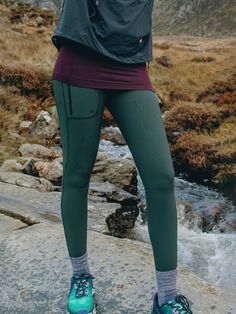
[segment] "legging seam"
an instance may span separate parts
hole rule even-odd
[[[65,122],[67,134],[67,146],[66,150],[67,158],[65,166],[64,165],[63,178],[64,178],[64,175],[66,172],[68,164],[69,158],[69,132],[67,116],[66,108],[66,104],[64,89],[63,83],[61,81],[61,85],[63,96],[63,104],[65,115],[66,119],[65,117]],[[63,204],[64,196],[64,179],[62,180],[63,181],[62,190],[63,188],[62,195],[62,202]],[[64,161],[64,153],[63,155],[63,163]]]

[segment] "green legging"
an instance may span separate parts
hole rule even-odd
[[[174,189],[174,169],[157,96],[154,92],[147,90],[123,90],[87,88],[69,84],[59,80],[52,80],[54,94],[59,120],[61,133],[63,154],[63,168],[61,210],[63,224],[69,255],[73,257],[79,257],[87,251],[87,198],[90,179],[95,162],[99,144],[101,125],[105,104],[113,116],[129,148],[145,189],[148,231],[153,251],[156,270],[163,271],[171,270],[177,268],[177,213]]]

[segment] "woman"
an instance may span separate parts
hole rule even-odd
[[[154,255],[157,284],[157,291],[153,300],[152,314],[192,313],[186,297],[182,295],[177,295],[176,285],[177,269],[177,214],[174,190],[174,170],[157,96],[150,80],[146,64],[152,60],[152,18],[153,0],[102,0],[65,0],[62,6],[59,21],[51,40],[59,52],[52,74],[52,81],[61,130],[63,154],[63,173],[61,211],[67,246],[73,270],[68,298],[67,309],[69,313],[95,313],[93,276],[89,268],[87,250],[87,196],[90,178],[96,158],[99,143],[102,118],[105,104],[115,119],[131,152],[145,188],[149,233]]]

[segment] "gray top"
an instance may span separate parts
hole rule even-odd
[[[51,38],[54,45],[59,51],[64,37],[72,40],[89,47],[115,60],[129,64],[134,63],[148,62],[153,59],[152,50],[152,13],[154,0],[64,0],[58,23]]]

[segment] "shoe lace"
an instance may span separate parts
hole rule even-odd
[[[88,291],[87,287],[89,286],[89,278],[95,279],[94,278],[94,276],[90,274],[86,273],[79,275],[77,275],[77,274],[73,276],[74,281],[73,284],[76,290],[75,292],[75,296],[79,298],[84,296],[87,295],[88,295]]]
[[[189,314],[193,314],[192,309],[191,311],[189,303],[187,299],[184,295],[180,294],[178,294],[175,299],[175,300],[171,302],[171,307],[178,310],[177,312],[176,310],[176,314],[186,313]]]

